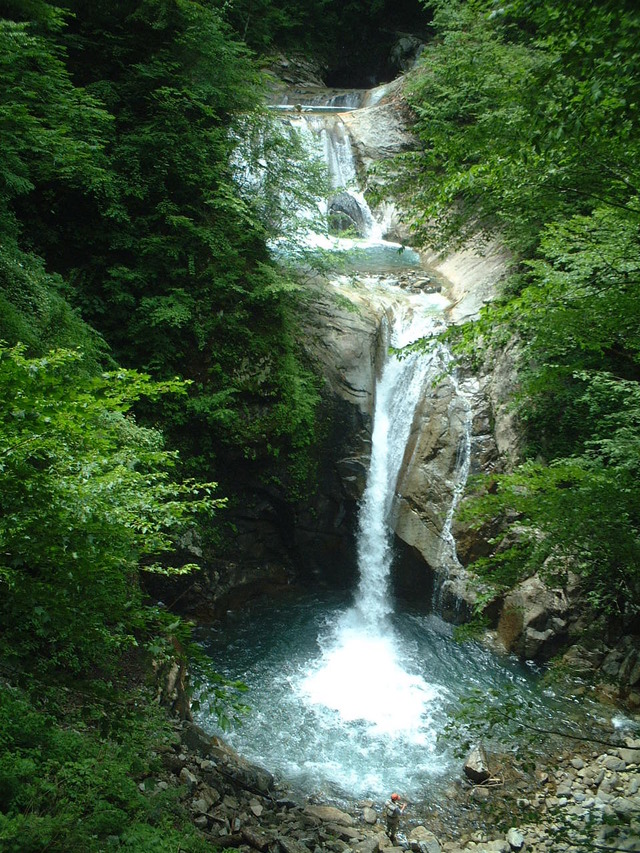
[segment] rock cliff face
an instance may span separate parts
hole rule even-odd
[[[393,526],[396,534],[414,556],[411,597],[430,601],[433,584],[440,589],[438,604],[446,618],[456,622],[463,619],[474,601],[474,592],[466,582],[466,571],[457,559],[452,529],[453,516],[468,472],[492,471],[501,463],[493,427],[496,417],[491,398],[491,377],[454,376],[443,373],[435,387],[427,385],[417,407],[398,482]],[[388,309],[371,290],[345,282],[319,288],[311,304],[306,322],[305,347],[325,378],[327,396],[337,405],[351,408],[352,435],[343,437],[335,465],[346,500],[356,501],[362,496],[369,464],[372,417],[376,381],[383,359],[381,325]],[[478,551],[478,544],[467,540],[467,552]]]

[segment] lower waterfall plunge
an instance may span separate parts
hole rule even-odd
[[[416,407],[428,377],[441,368],[439,350],[435,349],[428,357],[414,352],[404,358],[388,355],[376,387],[371,456],[366,488],[359,513],[358,538],[358,564],[360,579],[354,606],[338,620],[331,637],[326,640],[322,656],[317,666],[300,684],[301,695],[307,703],[334,709],[345,721],[364,721],[373,731],[392,737],[405,736],[424,745],[426,737],[421,725],[428,705],[443,691],[404,669],[402,646],[388,618],[392,610],[388,587],[392,560],[390,519],[397,481]],[[405,309],[405,314],[393,317],[389,344],[401,348],[434,331],[437,322],[431,315],[410,313]]]
[[[408,797],[434,803],[459,769],[459,762],[443,735],[464,696],[477,689],[492,703],[505,689],[514,689],[528,701],[530,718],[549,720],[548,700],[536,691],[534,673],[513,659],[497,657],[478,643],[455,643],[451,627],[435,616],[394,608],[387,587],[393,556],[389,518],[393,511],[396,482],[419,394],[446,365],[446,353],[436,347],[430,356],[413,354],[401,359],[389,356],[377,383],[371,463],[360,513],[358,553],[361,581],[353,596],[343,592],[294,592],[280,599],[254,602],[240,612],[229,613],[223,625],[200,629],[199,639],[224,676],[248,684],[247,701],[252,710],[242,724],[223,737],[245,757],[264,766],[299,793],[337,802],[364,797],[382,799],[395,787]],[[424,295],[408,298],[388,302],[387,315],[396,317],[388,330],[389,342],[398,347],[440,326],[442,305]],[[209,729],[213,721],[202,711],[200,722]]]

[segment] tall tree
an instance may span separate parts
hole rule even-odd
[[[34,17],[19,25],[44,35],[51,52],[64,58],[69,90],[85,95],[108,120],[84,141],[91,168],[99,169],[100,179],[70,182],[55,168],[40,176],[13,204],[24,242],[67,282],[66,296],[105,338],[119,361],[166,378],[177,374],[193,379],[188,400],[180,408],[165,405],[162,418],[197,467],[208,466],[226,443],[245,459],[291,454],[302,462],[313,431],[314,382],[297,355],[289,295],[294,285],[272,261],[266,244],[291,199],[273,188],[278,177],[292,188],[300,178],[287,155],[292,142],[259,128],[260,81],[248,53],[214,7],[191,0],[130,0],[94,5],[66,0],[65,13],[50,12],[60,22],[53,30]],[[254,159],[271,174],[258,193],[243,185],[240,146],[250,129],[260,148]],[[44,2],[37,9],[52,9]]]

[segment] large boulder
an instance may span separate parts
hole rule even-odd
[[[307,805],[304,809],[304,813],[318,819],[324,823],[332,823],[347,826],[352,826],[355,822],[353,817],[349,814],[333,806],[317,805]]]
[[[330,199],[328,206],[329,225],[331,233],[340,233],[353,231],[360,236],[365,236],[368,229],[368,219],[361,205],[353,195],[345,191]]]
[[[432,832],[421,825],[412,829],[408,839],[410,849],[416,853],[441,853],[442,848],[437,838]]]
[[[478,743],[470,752],[463,766],[463,770],[468,779],[475,784],[481,784],[489,780],[492,774],[489,768],[487,756],[483,746]]]
[[[572,603],[569,590],[562,588],[549,588],[539,576],[535,575],[522,582],[505,597],[497,628],[498,637],[507,650],[525,659],[546,660],[552,657],[567,642],[572,614]]]
[[[494,470],[499,460],[490,425],[491,418],[484,389],[474,378],[460,379],[444,376],[436,389],[429,388],[419,406],[398,484],[398,498],[394,524],[397,535],[420,555],[435,574],[436,586],[439,590],[439,609],[448,620],[462,622],[477,598],[468,574],[459,561],[457,538],[463,533],[463,564],[486,549],[486,542],[478,540],[478,534],[469,527],[455,526],[455,512],[462,497],[467,473]]]

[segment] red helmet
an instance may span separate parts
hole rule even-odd
[[[399,794],[394,792],[394,793],[391,794],[391,800],[394,801],[398,800],[400,799]]]

